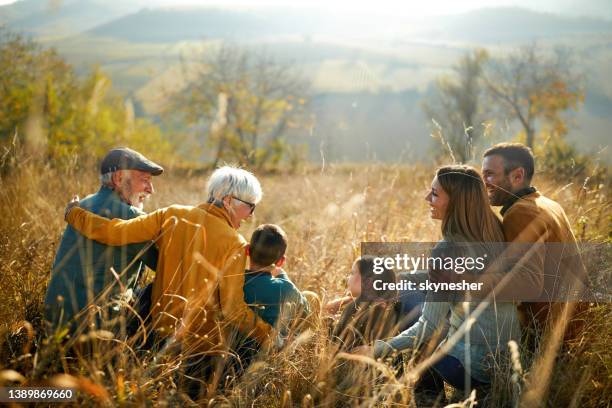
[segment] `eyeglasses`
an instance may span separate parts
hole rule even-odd
[[[254,210],[255,210],[256,204],[248,202],[234,196],[232,196],[232,198],[237,200],[247,205],[250,209],[250,214],[253,214]]]

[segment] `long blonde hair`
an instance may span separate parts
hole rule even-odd
[[[449,165],[438,168],[436,175],[438,181],[449,197],[449,200],[446,213],[442,222],[442,234],[446,240],[470,242],[501,242],[505,241],[501,222],[491,208],[483,180],[479,172],[475,168],[465,165]]]

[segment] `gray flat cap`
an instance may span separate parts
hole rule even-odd
[[[100,168],[101,175],[103,174],[119,170],[137,170],[149,173],[155,176],[160,174],[165,170],[161,166],[148,159],[140,153],[131,149],[124,147],[113,149],[103,158]]]

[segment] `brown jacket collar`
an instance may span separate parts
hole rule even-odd
[[[532,186],[531,186],[520,190],[512,195],[512,196],[504,205],[500,211],[500,214],[503,216],[510,208],[513,204],[521,198],[530,194],[537,192],[536,188]]]

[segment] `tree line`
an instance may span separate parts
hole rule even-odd
[[[291,65],[281,63],[263,54],[257,54],[235,46],[225,46],[199,57],[196,75],[183,87],[164,96],[169,102],[161,118],[136,118],[132,102],[113,89],[111,79],[98,68],[83,77],[77,76],[73,67],[52,49],[45,49],[31,39],[6,31],[0,31],[0,147],[7,153],[11,144],[18,142],[32,155],[56,164],[82,162],[101,157],[113,146],[128,145],[165,164],[182,161],[179,155],[181,139],[176,137],[177,129],[189,128],[196,135],[195,158],[204,150],[213,152],[213,166],[227,161],[258,169],[274,167],[296,150],[286,139],[287,130],[303,125],[306,114],[308,84]],[[167,129],[172,122],[181,124],[172,129]]]
[[[434,135],[442,140],[442,148],[448,150],[457,162],[466,162],[473,158],[475,149],[496,121],[517,124],[519,130],[516,137],[530,147],[535,148],[537,138],[552,140],[552,144],[569,148],[564,138],[568,131],[568,124],[564,113],[570,110],[578,110],[584,101],[583,82],[579,73],[574,70],[576,65],[569,51],[562,49],[547,50],[532,44],[515,50],[503,56],[493,57],[483,48],[466,53],[452,69],[452,73],[437,80],[429,97],[423,104],[423,109],[427,116],[434,124]]]
[[[112,147],[121,144],[127,144],[157,157],[172,153],[171,143],[163,136],[158,127],[147,120],[135,117],[132,103],[114,90],[110,78],[98,69],[94,69],[84,77],[79,77],[70,65],[52,49],[45,49],[32,40],[3,30],[0,35],[0,142],[6,153],[11,143],[19,143],[35,158],[53,162],[58,165],[69,164],[77,160],[86,161],[91,158],[99,158]]]
[[[288,138],[291,129],[313,126],[313,119],[308,110],[310,84],[294,65],[279,62],[264,53],[226,44],[191,57],[190,65],[183,61],[185,84],[163,96],[167,101],[164,112],[157,118],[136,117],[132,101],[114,90],[111,79],[97,68],[84,76],[78,76],[73,67],[54,51],[20,35],[0,29],[0,148],[9,151],[7,146],[17,140],[34,154],[52,163],[59,164],[98,158],[114,145],[128,145],[166,164],[182,161],[176,127],[189,130],[196,141],[191,153],[197,160],[205,150],[213,166],[227,161],[258,169],[272,168],[294,158],[299,150]],[[531,45],[499,57],[493,57],[483,48],[466,53],[452,69],[451,73],[437,79],[422,107],[434,126],[434,133],[443,143],[438,145],[457,162],[466,162],[473,158],[475,149],[490,130],[495,120],[514,122],[520,130],[516,136],[533,148],[538,138],[555,141],[556,156],[573,157],[577,152],[563,140],[569,128],[563,112],[578,109],[584,99],[581,77],[574,70],[570,55],[560,51],[550,51]]]

